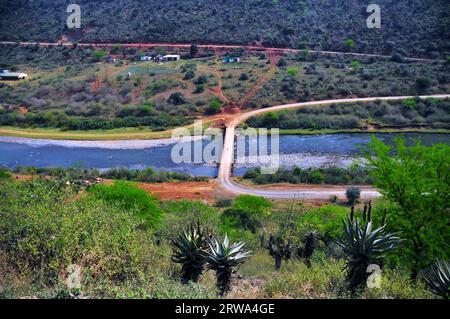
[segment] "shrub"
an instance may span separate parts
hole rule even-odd
[[[360,198],[361,190],[357,187],[348,187],[346,191],[346,197],[347,199],[349,204],[352,205],[358,202],[359,198]]]
[[[428,78],[425,77],[421,77],[416,79],[416,85],[418,89],[418,90],[422,91],[428,89],[431,85],[431,80]]]
[[[120,207],[93,197],[80,198],[67,188],[64,182],[53,180],[36,179],[26,182],[11,181],[0,186],[0,209],[2,216],[0,227],[0,249],[6,252],[6,261],[21,275],[26,276],[34,283],[48,287],[59,282],[61,274],[66,273],[66,268],[73,263],[82,267],[83,280],[82,284],[105,280],[116,283],[123,282],[140,276],[154,259],[155,252],[148,233],[139,228],[139,223],[131,211],[125,211]]]
[[[221,103],[217,100],[214,100],[210,101],[207,108],[205,112],[208,115],[213,115],[219,113],[221,109]]]
[[[240,81],[245,81],[249,79],[249,77],[247,73],[241,73],[240,77],[239,78]]]
[[[136,187],[132,183],[120,181],[116,181],[111,185],[107,185],[99,184],[92,187],[88,190],[96,197],[105,201],[113,203],[125,210],[135,211],[138,218],[148,227],[154,227],[160,223],[163,215],[163,211],[160,208],[155,198],[151,196],[144,191]]]
[[[348,49],[352,49],[355,45],[354,40],[350,39],[348,39],[343,42],[343,43]]]
[[[296,67],[292,66],[293,67],[289,67],[287,70],[287,72],[290,76],[295,77],[297,75],[298,71],[298,69]]]
[[[187,103],[187,99],[185,98],[184,94],[183,94],[179,92],[176,92],[171,94],[168,100],[168,102],[174,105],[180,105],[185,104]]]

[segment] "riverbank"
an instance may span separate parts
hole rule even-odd
[[[40,139],[78,141],[116,141],[139,140],[163,140],[162,141],[171,139],[173,129],[162,131],[153,131],[137,128],[125,128],[109,130],[73,131],[63,131],[59,129],[51,128],[21,128],[8,126],[4,126],[0,128],[0,136]],[[409,127],[398,129],[377,129],[363,130],[359,129],[323,130],[287,129],[278,130],[280,135],[309,135],[328,134],[363,133],[418,133],[441,134],[450,134],[450,130],[446,129],[410,128]],[[187,127],[192,133],[192,126]],[[270,130],[267,132],[270,134]]]
[[[388,128],[382,129],[372,129],[368,130],[358,129],[351,129],[329,130],[315,130],[293,129],[281,129],[279,132],[280,135],[307,135],[330,134],[345,134],[360,133],[379,134],[402,133],[415,133],[438,134],[450,134],[450,130],[446,129],[440,129],[418,128],[410,128],[406,127],[399,129]]]
[[[140,127],[134,127],[120,128],[108,130],[67,131],[56,128],[25,128],[10,126],[0,126],[0,136],[18,137],[40,139],[58,140],[91,141],[103,141],[108,140],[112,141],[129,140],[147,140],[170,139],[175,128],[162,131],[153,131]],[[200,119],[204,130],[205,129],[220,118],[215,115]],[[192,135],[194,131],[194,123],[191,124],[184,127],[189,130]]]

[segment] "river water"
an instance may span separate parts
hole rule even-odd
[[[213,177],[217,176],[217,167],[213,164],[179,164],[172,162],[171,153],[174,144],[169,141],[156,142],[152,141],[59,141],[6,137],[0,137],[0,166],[12,168],[19,166],[48,167],[69,167],[73,166],[89,168],[104,169],[116,167],[126,167],[132,169],[141,169],[150,166],[157,170],[182,172],[197,176],[206,176]],[[362,133],[352,134],[310,135],[306,136],[296,135],[288,135],[280,136],[279,148],[280,152],[280,166],[285,167],[299,166],[303,168],[314,167],[339,166],[344,167],[350,165],[354,159],[360,156],[361,148],[369,142],[372,134]],[[411,145],[416,138],[426,145],[431,145],[437,143],[444,143],[450,145],[450,134],[434,134],[409,133],[403,134]],[[258,164],[248,164],[237,165],[234,175],[241,175],[250,167],[259,166]],[[393,138],[400,134],[375,134],[376,137],[387,143],[392,143]],[[253,142],[256,138],[249,138],[246,143]],[[210,142],[203,141],[204,146]]]

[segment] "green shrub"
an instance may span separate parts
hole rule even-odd
[[[219,113],[221,109],[221,105],[220,101],[216,100],[211,100],[213,101],[210,101],[207,108],[205,112],[208,115],[213,115]]]
[[[92,197],[79,198],[62,183],[55,181],[40,180],[36,179],[28,182],[15,182],[3,183],[0,188],[1,195],[0,208],[2,215],[0,226],[0,249],[6,253],[6,261],[19,275],[24,276],[34,283],[42,285],[54,285],[58,283],[69,265],[76,264],[82,268],[83,286],[102,279],[119,282],[138,277],[156,257],[149,235],[138,227],[139,223],[130,211],[125,211],[120,207]]]
[[[348,187],[346,191],[346,197],[350,205],[353,205],[358,202],[359,198],[360,198],[361,190],[357,187]]]
[[[105,201],[113,203],[128,211],[130,210],[135,212],[137,217],[148,227],[153,227],[159,224],[163,215],[163,212],[159,206],[157,200],[144,191],[138,188],[129,182],[116,181],[111,185],[97,184],[88,190],[96,197]]]
[[[297,67],[293,66],[289,67],[288,66],[287,72],[290,76],[295,77],[297,75],[298,71]]]

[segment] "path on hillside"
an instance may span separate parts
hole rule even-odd
[[[321,187],[311,186],[311,189],[305,189],[305,186],[282,188],[283,187],[265,188],[261,188],[246,186],[238,183],[232,179],[232,169],[234,158],[235,129],[241,123],[253,116],[260,115],[264,113],[297,108],[305,106],[316,106],[318,107],[333,104],[348,103],[382,101],[389,101],[402,100],[410,98],[415,98],[415,96],[398,96],[394,97],[378,97],[360,98],[338,99],[280,105],[256,110],[241,114],[238,114],[227,123],[222,154],[219,169],[218,180],[222,189],[233,195],[248,194],[275,199],[290,199],[295,198],[300,199],[325,200],[334,195],[344,199],[347,186],[319,186]],[[374,198],[380,196],[375,188],[365,186],[361,187],[361,198]],[[432,98],[441,99],[450,98],[450,94],[419,96],[421,99]]]
[[[215,44],[198,44],[197,47],[205,49],[235,49],[242,48],[248,51],[258,51],[262,52],[267,51],[274,53],[297,53],[303,51],[298,49],[266,47],[254,45],[237,45]],[[144,48],[162,47],[185,48],[190,48],[191,44],[165,43],[76,43],[77,46],[86,47],[86,46],[103,47],[114,47],[119,46],[123,47]],[[309,50],[310,53],[316,53],[325,55],[338,56],[370,57],[390,59],[392,56],[386,55],[350,52],[329,51],[319,50]],[[57,46],[73,46],[73,43],[51,42],[34,42],[26,41],[22,42],[6,41],[0,41],[0,44],[5,44],[14,45],[18,44],[23,45]],[[414,62],[434,62],[438,61],[442,62],[442,60],[437,60],[412,57],[405,57],[404,60]]]

